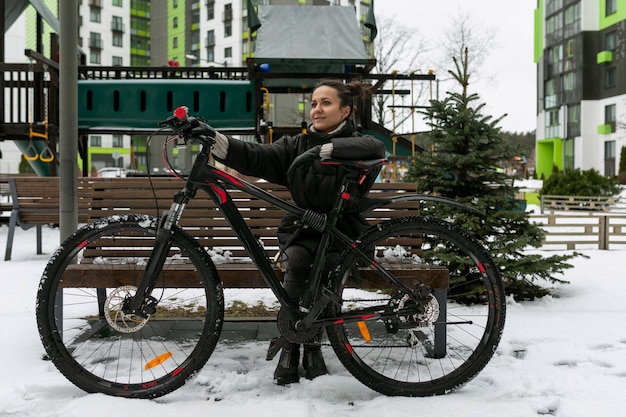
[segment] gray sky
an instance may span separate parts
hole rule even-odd
[[[375,0],[375,13],[378,19],[383,16],[395,16],[398,21],[408,27],[415,28],[423,38],[433,45],[451,30],[449,22],[460,14],[467,15],[474,26],[490,28],[496,38],[494,50],[490,53],[482,69],[494,78],[489,82],[478,82],[470,87],[470,92],[477,93],[486,105],[484,113],[497,117],[507,113],[500,125],[504,130],[522,132],[530,131],[536,129],[536,65],[533,60],[533,39],[534,29],[533,12],[536,5],[536,0],[505,1],[501,0],[442,0],[438,1],[408,0]],[[432,67],[432,63],[424,62],[424,68]]]

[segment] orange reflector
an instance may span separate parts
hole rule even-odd
[[[365,322],[364,321],[360,321],[358,322],[357,323],[358,327],[361,334],[366,343],[370,343],[371,339],[371,337],[369,331]]]
[[[165,353],[160,355],[149,361],[144,367],[145,370],[148,370],[158,365],[159,365],[167,360],[171,357],[172,357],[172,353],[171,352],[167,352]]]

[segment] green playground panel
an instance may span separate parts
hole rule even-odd
[[[198,115],[207,120],[209,124],[217,128],[254,128],[255,122],[253,82],[249,81],[189,79],[144,79],[140,80],[79,80],[78,85],[78,123],[80,128],[107,127],[156,128],[158,123],[170,116],[175,108],[183,105],[187,106],[191,115]]]

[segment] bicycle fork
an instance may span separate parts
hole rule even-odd
[[[178,223],[183,213],[187,203],[195,191],[186,189],[178,192],[175,196],[169,211],[166,212],[161,219],[158,227],[154,246],[135,294],[128,305],[126,313],[137,315],[143,318],[146,318],[155,312],[157,301],[151,294],[157,281],[159,275],[162,270],[170,248],[170,238],[173,226]]]

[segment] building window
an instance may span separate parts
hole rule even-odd
[[[207,47],[207,61],[211,62],[215,62],[215,53],[214,48],[212,45],[211,47]]]
[[[617,0],[605,0],[605,16],[608,16],[617,12]]]
[[[616,67],[612,67],[605,70],[605,87],[608,88],[615,87],[616,85],[617,72]]]
[[[562,138],[562,132],[560,122],[559,109],[553,109],[555,110],[545,111],[545,138]]]
[[[112,0],[112,5],[118,7],[123,7],[123,0]]]
[[[563,37],[566,38],[576,35],[580,32],[580,23],[581,19],[580,12],[580,4],[579,2],[569,6],[565,9],[564,18],[565,20]]]
[[[233,18],[232,4],[230,3],[224,5],[224,10],[223,21],[225,21],[232,20]]]
[[[123,66],[123,57],[116,56],[112,56],[112,65],[115,66]]]
[[[93,49],[102,49],[102,41],[100,33],[94,32],[90,32],[89,41],[89,47]]]
[[[122,148],[123,146],[123,135],[113,135],[112,138],[112,147]]]
[[[545,82],[544,93],[545,95],[544,100],[544,109],[548,109],[552,108],[557,107],[558,103],[557,102],[557,97],[554,80],[549,80]]]
[[[96,7],[90,7],[90,21],[93,22],[97,22],[97,23],[101,22],[101,12],[100,8]]]
[[[173,17],[173,28],[178,28],[178,17]]]
[[[113,33],[112,36],[112,46],[121,47],[123,46],[123,35],[120,33]]]
[[[616,175],[616,171],[615,167],[616,163],[616,158],[615,141],[606,141],[604,145],[604,176],[612,177]]]
[[[605,119],[604,124],[609,125],[611,125],[611,132],[615,132],[616,130],[616,106],[617,105],[613,104],[611,105],[605,106]]]
[[[575,147],[575,139],[569,138],[564,140],[564,169],[574,169],[575,167],[574,163],[575,155],[574,151]]]
[[[575,69],[576,65],[577,47],[576,38],[571,38],[566,42],[565,49],[565,55],[563,69],[565,71],[570,71]]]
[[[95,147],[101,147],[101,136],[93,135],[91,135],[90,138],[90,146]]]
[[[224,49],[224,57],[227,58],[232,58],[232,47],[228,47]]]
[[[575,137],[581,135],[580,122],[580,113],[581,109],[580,104],[576,104],[568,106],[567,111],[567,137]]]
[[[224,37],[228,37],[232,36],[232,21],[228,21],[224,22]]]
[[[100,50],[90,50],[90,63],[93,64],[101,64],[101,55]]]
[[[207,8],[207,20],[213,20],[215,17],[215,0],[207,0],[206,6]]]
[[[198,31],[192,31],[190,37],[191,44],[195,46],[197,45],[197,49],[199,49],[200,39],[200,32]]]
[[[118,16],[112,16],[111,28],[113,32],[124,32],[123,18]]]
[[[173,43],[173,48],[178,48],[178,37],[174,37],[172,41]]]
[[[564,87],[565,91],[572,91],[576,89],[576,75],[573,71],[564,75]]]
[[[617,31],[613,31],[611,32],[606,34],[605,39],[605,50],[615,50],[617,45]]]
[[[178,6],[178,0],[173,0],[173,8],[177,8]]]

